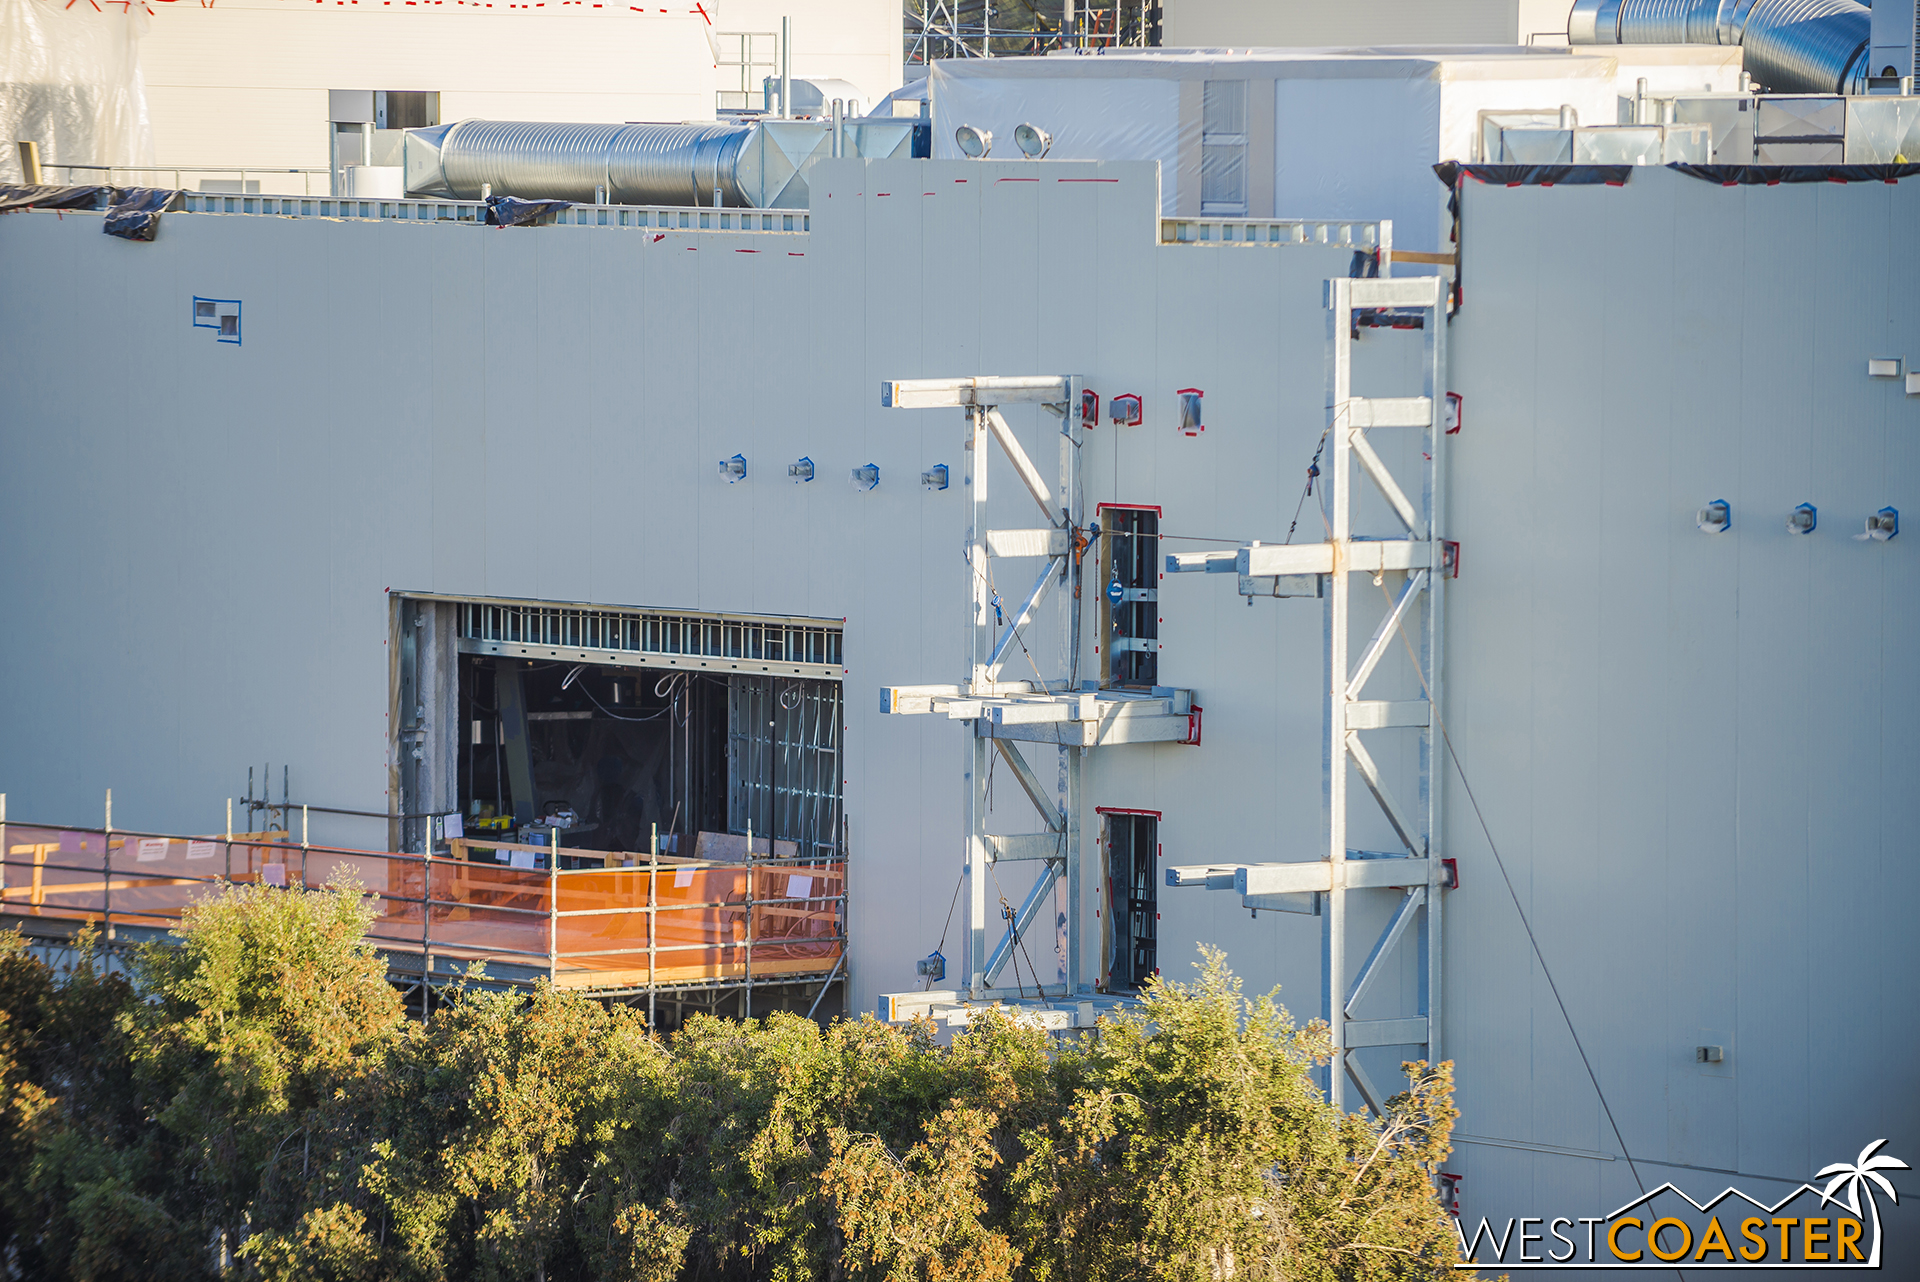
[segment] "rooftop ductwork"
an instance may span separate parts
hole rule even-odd
[[[1872,22],[1871,9],[1852,0],[1576,0],[1569,19],[1568,33],[1571,44],[1712,44],[1741,46],[1745,70],[1757,85],[1777,93],[1864,93]]]
[[[636,205],[807,208],[809,203],[806,172],[812,160],[832,155],[832,130],[826,122],[771,120],[745,125],[667,124],[569,124],[470,120],[407,132],[404,142],[405,183],[408,196],[474,200],[486,195]],[[872,158],[909,154],[913,121],[856,121],[844,125],[848,154]]]

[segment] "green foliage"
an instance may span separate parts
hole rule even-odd
[[[166,1206],[167,1172],[138,1104],[134,1050],[125,1023],[140,1003],[125,976],[107,971],[97,952],[97,935],[89,928],[76,939],[74,964],[58,974],[29,954],[19,932],[0,934],[0,1073],[6,1096],[0,1108],[0,1225],[5,1247],[23,1276],[96,1280],[195,1278],[205,1273],[190,1232]]]
[[[1453,1123],[1449,1066],[1409,1065],[1409,1087],[1379,1120],[1330,1110],[1310,1077],[1326,1048],[1322,1029],[1297,1029],[1271,997],[1246,998],[1219,953],[1206,954],[1194,983],[1152,985],[1138,1008],[1071,1042],[991,1010],[944,1046],[930,1024],[900,1029],[868,1019],[822,1027],[788,1014],[746,1023],[696,1017],[667,1044],[631,1009],[543,985],[528,996],[467,984],[425,1025],[404,1021],[381,959],[361,942],[369,914],[356,887],[313,891],[231,886],[193,910],[174,943],[141,951],[133,983],[104,969],[85,940],[80,964],[57,976],[26,953],[18,937],[0,937],[0,1243],[23,1276],[80,1279],[229,1277],[294,1282],[425,1282],[590,1279],[786,1282],[1357,1282],[1454,1277],[1455,1237],[1431,1187]]]
[[[311,1170],[313,1139],[337,1093],[354,1090],[358,1078],[375,1069],[402,1026],[402,1004],[386,979],[386,963],[363,939],[376,914],[355,884],[338,883],[316,892],[234,884],[188,908],[175,943],[148,943],[134,957],[134,971],[147,1000],[120,1021],[130,1035],[140,1096],[156,1124],[153,1142],[166,1153],[169,1201],[177,1218],[206,1235],[238,1241],[249,1220],[272,1222]]]

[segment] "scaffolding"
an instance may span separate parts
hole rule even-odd
[[[996,4],[994,0],[907,0],[904,9],[904,60],[907,65],[924,65],[936,59],[1042,55],[1061,50],[1158,46],[1160,42],[1161,6],[1158,0],[1125,0],[1101,6],[1066,0],[1057,7],[1037,0],[1013,0]]]
[[[41,948],[60,951],[90,922],[109,953],[169,936],[190,906],[227,884],[314,888],[335,880],[360,887],[375,913],[365,938],[386,957],[390,979],[424,1016],[439,990],[462,982],[474,963],[484,963],[490,985],[525,988],[539,982],[648,1005],[650,1019],[661,999],[713,1009],[724,995],[735,994],[740,1015],[752,1017],[756,989],[782,1003],[811,998],[811,1014],[846,972],[846,862],[843,854],[780,856],[765,839],[748,838],[744,861],[698,860],[650,851],[642,856],[455,837],[419,854],[315,846],[279,830],[189,836],[100,829],[8,823],[0,795],[0,923],[18,928]]]
[[[1349,1079],[1366,1105],[1379,1113],[1386,1098],[1351,1052],[1384,1045],[1417,1047],[1429,1062],[1441,1057],[1442,893],[1453,879],[1452,861],[1441,858],[1440,713],[1445,582],[1457,568],[1457,545],[1442,538],[1448,399],[1444,391],[1446,290],[1440,276],[1398,279],[1337,279],[1325,284],[1329,346],[1327,401],[1329,536],[1322,542],[1292,545],[1249,544],[1235,550],[1168,556],[1167,572],[1233,572],[1242,595],[1315,597],[1324,601],[1326,665],[1323,691],[1325,855],[1310,862],[1217,864],[1168,868],[1167,885],[1233,891],[1250,910],[1320,911],[1322,905],[1322,1008],[1334,1049],[1326,1083],[1330,1101],[1343,1108]],[[1423,331],[1423,395],[1389,398],[1352,395],[1352,346],[1364,329],[1385,326]],[[1386,1018],[1355,1017],[1421,917],[1426,927],[1417,947],[1418,1009]],[[1416,806],[1404,806],[1362,738],[1362,732],[1411,731],[1419,737]],[[1349,893],[1396,894],[1400,898],[1363,964],[1348,976]],[[1357,773],[1402,847],[1388,854],[1349,848],[1349,782]],[[1400,588],[1356,658],[1349,634],[1354,574],[1381,584],[1392,573]],[[1402,638],[1414,657],[1422,697],[1398,700],[1362,698],[1382,661]],[[1418,485],[1402,486],[1368,434],[1399,429],[1418,431]],[[1385,538],[1356,532],[1353,500],[1358,468],[1380,493],[1399,529]]]
[[[1082,797],[1086,755],[1093,749],[1127,744],[1197,742],[1197,714],[1190,691],[1156,687],[1145,690],[1106,689],[1079,678],[1082,560],[1090,545],[1080,472],[1085,390],[1078,376],[1018,376],[889,381],[882,385],[883,408],[965,410],[964,473],[969,519],[967,534],[969,673],[963,684],[883,687],[882,713],[940,715],[970,724],[971,754],[967,771],[963,879],[969,911],[961,987],[917,996],[974,1002],[1036,998],[1076,998],[1094,988],[1082,974]],[[1068,889],[1066,982],[1007,985],[1000,982],[1063,879]],[[987,833],[989,766],[996,756],[1008,767],[1043,824],[1041,831],[1008,835]],[[997,449],[1047,522],[1039,528],[989,529],[990,455]],[[1049,483],[1022,445],[1001,407],[1034,402],[1059,421],[1057,474]],[[1050,589],[1066,594],[1059,646],[1053,654],[1024,636]],[[1034,866],[1039,869],[1017,907],[1004,900],[999,913],[989,909],[989,885],[999,888],[999,866]],[[1017,605],[1000,595],[997,566],[1019,564],[1007,583],[1024,585],[1036,562],[1039,568]],[[1049,744],[1058,751],[1051,785],[1020,745]],[[1034,680],[1002,679],[1016,652]]]

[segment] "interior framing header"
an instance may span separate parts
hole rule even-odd
[[[733,615],[422,593],[395,593],[416,600],[447,602],[457,607],[456,645],[460,653],[633,667],[784,676],[839,681],[844,679],[842,640],[844,621],[787,616]]]

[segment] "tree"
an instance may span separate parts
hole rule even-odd
[[[141,1095],[155,1125],[150,1141],[165,1158],[167,1209],[201,1241],[239,1248],[248,1225],[265,1229],[286,1222],[305,1197],[301,1186],[312,1175],[314,1130],[330,1103],[377,1067],[398,1042],[404,1018],[398,995],[386,980],[386,963],[364,937],[376,913],[355,884],[340,880],[318,890],[230,884],[188,907],[173,943],[148,943],[135,954],[133,972],[147,1000],[123,1017]]]
[[[1218,950],[1204,949],[1199,979],[1190,985],[1156,981],[1147,987],[1138,1008],[1107,1022],[1080,1057],[1061,1057],[1061,1070],[1075,1076],[1061,1112],[1025,1133],[1027,1154],[1008,1181],[1019,1205],[1011,1236],[1031,1279],[1201,1279],[1248,1277],[1307,1280],[1452,1277],[1456,1246],[1430,1177],[1448,1148],[1450,1070],[1410,1065],[1413,1085],[1378,1121],[1333,1110],[1315,1089],[1308,1070],[1328,1053],[1323,1028],[1296,1029],[1271,994],[1249,1001]]]
[[[665,1042],[630,1008],[541,983],[532,993],[493,990],[477,970],[428,1024],[405,1023],[382,960],[362,939],[372,914],[355,886],[315,890],[228,886],[190,911],[173,944],[144,947],[134,965],[138,987],[99,964],[87,935],[77,965],[57,976],[6,936],[0,944],[0,1244],[22,1276],[95,1280],[259,1278],[274,1282],[588,1282],[1068,1282],[1365,1282],[1452,1277],[1457,1243],[1432,1187],[1453,1120],[1449,1066],[1408,1065],[1409,1086],[1378,1119],[1332,1110],[1310,1077],[1328,1052],[1323,1028],[1295,1027],[1271,996],[1248,1000],[1218,952],[1206,953],[1195,982],[1150,984],[1138,1006],[1073,1039],[1057,1040],[1029,1016],[983,1009],[947,1044],[930,1022],[902,1028],[868,1018],[822,1027],[790,1014],[743,1022],[697,1017]],[[1867,1153],[1828,1192],[1892,1163]]]
[[[198,1278],[206,1274],[204,1255],[163,1203],[168,1173],[153,1151],[137,1095],[127,1018],[139,1002],[125,976],[111,971],[98,953],[98,935],[89,926],[74,939],[74,961],[58,973],[30,954],[17,931],[0,935],[0,1124],[5,1160],[0,1172],[0,1224],[5,1248],[22,1275],[86,1280]]]

